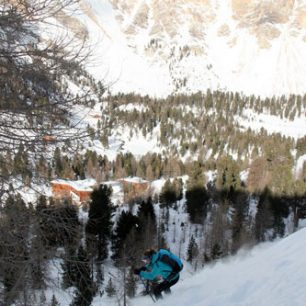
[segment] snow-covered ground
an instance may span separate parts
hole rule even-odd
[[[306,227],[282,240],[275,242],[262,244],[249,251],[241,251],[238,255],[220,262],[214,265],[207,266],[200,272],[192,276],[184,273],[182,279],[172,290],[172,295],[166,297],[162,300],[154,304],[150,299],[150,297],[138,298],[131,302],[133,306],[143,305],[176,306],[290,306],[304,306],[306,303],[306,292],[305,288],[306,278],[306,244],[304,243],[306,239]],[[96,302],[94,306],[101,305]]]
[[[292,121],[288,119],[263,113],[259,114],[255,114],[252,110],[244,110],[243,115],[241,116],[236,116],[236,120],[242,128],[247,129],[249,128],[254,131],[259,133],[262,128],[266,130],[269,134],[275,133],[279,133],[286,137],[291,137],[297,139],[305,136],[306,132],[306,119],[304,115],[300,117],[296,116]]]

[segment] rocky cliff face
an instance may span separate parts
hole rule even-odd
[[[118,0],[110,0],[116,13],[116,18],[122,30],[131,41],[145,29],[152,38],[161,40],[170,38],[172,39],[180,35],[183,31],[187,31],[190,35],[191,40],[198,41],[199,46],[205,38],[205,30],[215,22],[223,6],[227,6],[228,13],[236,23],[235,28],[247,29],[249,33],[257,39],[260,48],[270,48],[272,40],[280,36],[281,32],[279,25],[287,25],[290,29],[290,35],[301,35],[305,40],[306,22],[306,4],[304,1],[284,0],[273,1],[269,0],[251,0],[247,1],[241,0],[222,1],[212,0],[154,0],[150,1]],[[229,36],[229,26],[225,23],[220,26],[219,31],[219,35]]]
[[[169,91],[189,91],[202,90],[208,87],[222,88],[266,95],[289,93],[304,93],[306,86],[306,63],[304,59],[306,52],[306,0],[248,0],[147,0],[107,0],[108,5],[113,9],[111,13],[115,22],[129,49],[135,54],[146,60],[150,65],[161,66],[169,72]],[[98,0],[83,0],[81,8],[86,16],[99,27],[106,36],[113,37],[112,31],[108,26],[102,12],[103,8],[97,5]]]
[[[254,35],[258,41],[259,47],[264,48],[270,48],[272,40],[280,36],[281,32],[279,28],[280,25],[286,25],[290,30],[289,34],[293,36],[300,35],[305,37],[305,31],[306,29],[304,20],[306,15],[306,6],[302,2],[298,4],[299,1],[290,0],[268,1],[252,1],[232,0],[233,18],[238,21],[238,26],[248,29],[251,35]]]

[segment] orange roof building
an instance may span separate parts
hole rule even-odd
[[[92,192],[94,188],[97,184],[96,180],[92,179],[88,179],[75,181],[59,179],[51,181],[52,194],[55,199],[71,199],[73,203],[77,204],[81,204],[88,201]]]

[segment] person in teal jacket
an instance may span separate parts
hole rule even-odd
[[[158,252],[153,249],[148,249],[144,254],[144,258],[146,262],[146,265],[138,269],[134,269],[134,273],[140,276],[142,278],[154,282],[153,291],[154,296],[158,299],[162,297],[162,292],[169,293],[171,292],[170,288],[178,282],[180,274],[179,274],[183,267],[183,264],[179,257],[178,257],[169,251],[161,248]]]

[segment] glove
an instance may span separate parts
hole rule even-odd
[[[141,268],[135,268],[134,271],[133,271],[135,275],[139,275],[141,271]]]
[[[146,267],[143,267],[139,268],[134,269],[134,272],[133,270],[134,274],[139,275],[141,271],[146,271]]]

